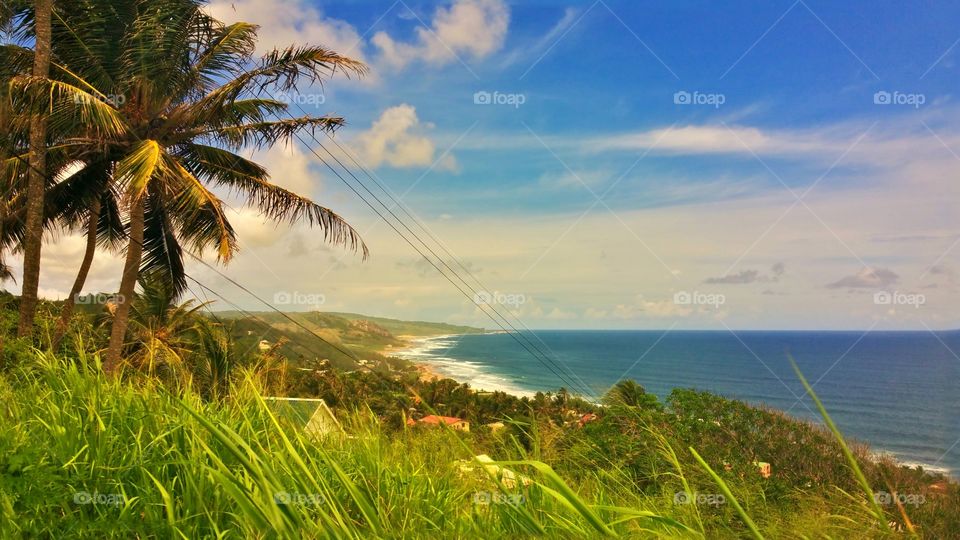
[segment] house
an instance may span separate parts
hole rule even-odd
[[[344,434],[343,428],[323,399],[313,398],[265,397],[264,399],[271,407],[278,416],[300,425],[305,433],[317,437]]]
[[[772,467],[770,463],[766,462],[753,462],[754,466],[758,467],[758,469],[762,478],[770,478],[772,474]]]
[[[433,415],[422,417],[419,421],[414,421],[412,418],[407,420],[407,424],[411,426],[417,424],[437,425],[438,426],[442,424],[446,425],[452,429],[466,432],[470,432],[470,423],[467,421],[459,418]]]
[[[598,420],[599,416],[594,413],[588,413],[583,415],[579,418],[578,423],[579,427],[583,427],[587,423]]]

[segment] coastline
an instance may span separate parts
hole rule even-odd
[[[415,359],[418,349],[431,339],[456,336],[460,334],[446,335],[441,334],[433,336],[423,336],[401,335],[394,337],[402,343],[398,346],[394,347],[389,346],[378,352],[385,356],[392,356],[400,358],[409,362],[419,373],[419,381],[428,382],[449,378],[453,378],[436,370],[435,366],[428,362]],[[457,380],[458,383],[463,383],[464,381]]]
[[[451,379],[461,384],[469,384],[475,391],[490,392],[501,392],[517,397],[532,397],[537,391],[519,388],[502,377],[490,371],[490,367],[479,363],[447,357],[431,357],[431,351],[445,347],[451,348],[441,340],[470,334],[440,334],[427,336],[419,335],[403,335],[395,336],[402,344],[384,349],[380,354],[397,357],[409,362],[419,373],[419,380],[426,382],[447,379]],[[960,479],[957,471],[948,466],[938,463],[934,464],[899,456],[893,451],[876,444],[870,444],[870,456],[874,461],[891,460],[899,464],[913,469],[921,468],[932,473],[943,474],[949,478]]]
[[[395,337],[403,343],[401,345],[384,349],[381,354],[400,358],[411,363],[420,374],[420,381],[430,381],[444,379],[451,379],[461,384],[469,384],[473,390],[484,392],[502,392],[517,397],[533,397],[537,392],[514,385],[503,376],[492,372],[489,366],[475,362],[441,356],[435,356],[430,353],[439,349],[445,351],[452,347],[443,340],[472,334],[439,334],[426,336],[399,335]]]

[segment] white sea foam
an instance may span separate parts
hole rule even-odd
[[[906,460],[896,453],[884,450],[880,450],[870,453],[875,461],[886,457],[891,458],[901,465],[913,468],[922,467],[925,471],[946,474],[944,475],[953,476],[953,472],[951,468],[938,464],[932,464],[919,461],[914,461]]]
[[[442,335],[414,339],[411,346],[393,354],[401,358],[415,362],[427,364],[437,373],[463,383],[468,383],[474,389],[484,391],[500,391],[515,395],[532,397],[535,392],[517,385],[513,380],[493,372],[490,366],[479,362],[469,361],[449,357],[445,354],[456,345],[460,335]]]

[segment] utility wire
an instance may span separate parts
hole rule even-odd
[[[397,234],[467,298],[472,299],[470,294],[454,281],[429,257],[405,235],[337,170],[310,146],[298,132],[293,135],[344,184],[394,230]],[[547,356],[540,357],[522,338],[518,337],[519,332],[489,304],[485,306],[501,317],[514,332],[509,331],[500,321],[486,310],[481,308],[481,311],[543,365],[563,382],[572,388],[579,386],[557,370],[563,371]],[[361,181],[340,162],[311,133],[311,138],[344,169],[347,173],[351,175],[360,186],[383,207],[415,238],[426,248],[452,273],[476,296],[476,292],[434,252]],[[591,396],[594,392],[583,383],[579,388],[586,390],[585,395]],[[265,91],[273,97],[269,90]]]
[[[294,133],[295,137],[318,159],[337,176],[339,180],[358,196],[366,204],[445,278],[470,300],[475,304],[479,305],[476,301],[478,294],[467,282],[440,257],[413,231],[375,194],[314,136],[311,131],[310,137],[319,146],[372,197],[402,226],[428,250],[441,264],[473,293],[472,297],[453,281],[438,265],[411,242],[404,234],[345,179],[342,175],[321,156],[301,137],[299,133]],[[534,344],[529,339],[526,335],[519,331],[493,306],[489,304],[483,305],[499,317],[512,331],[506,329],[502,323],[489,313],[487,309],[481,308],[482,312],[519,344],[529,353],[546,367],[563,382],[573,388],[577,385],[555,370],[559,369],[562,373],[562,368]],[[570,373],[580,382],[580,388],[586,390],[585,395],[595,397],[591,388],[587,385],[570,369]],[[388,191],[367,172],[368,176],[389,196]],[[309,115],[297,102],[293,104],[304,114]],[[269,89],[263,89],[273,99],[277,99]],[[444,247],[436,238],[430,235],[439,246]],[[534,333],[535,337],[546,347],[545,343]],[[398,205],[403,208],[397,201],[393,201]],[[410,217],[416,222],[416,218]],[[474,281],[480,282],[474,277]],[[282,119],[277,115],[278,119]],[[527,331],[531,332],[527,327]]]
[[[446,246],[407,209],[406,205],[381,182],[366,168],[355,159],[351,152],[338,143],[333,136],[328,133],[324,132],[330,141],[345,155],[372,181],[377,185],[384,194],[426,234],[457,266],[479,286],[480,290],[489,292],[489,288],[480,281]],[[555,355],[550,348],[533,330],[526,326],[520,318],[508,309],[504,310],[513,317],[526,333],[518,331],[504,316],[493,308],[495,312],[499,316],[543,357],[549,356],[527,337],[527,333],[533,336],[542,346]],[[589,389],[585,382],[570,368],[563,366],[578,382]],[[432,254],[446,267],[456,274],[447,264],[428,247]],[[323,149],[346,170],[350,172],[344,165],[325,148]],[[471,287],[458,275],[457,277],[467,286]],[[475,295],[473,303],[477,303]],[[592,389],[589,393],[592,395]],[[351,176],[355,177],[351,172]]]

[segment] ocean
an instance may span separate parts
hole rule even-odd
[[[505,333],[432,337],[420,340],[402,356],[430,364],[438,372],[477,388],[529,395],[539,391],[554,391],[562,386],[589,397],[599,396],[621,378],[632,378],[662,399],[674,388],[695,388],[756,404],[763,404],[786,411],[796,417],[820,421],[815,408],[789,364],[789,356],[793,357],[845,435],[869,443],[874,451],[888,453],[903,462],[960,476],[960,346],[960,332],[792,332],[658,331],[537,331],[527,336],[556,363],[552,371]],[[564,372],[566,382],[552,372]]]

